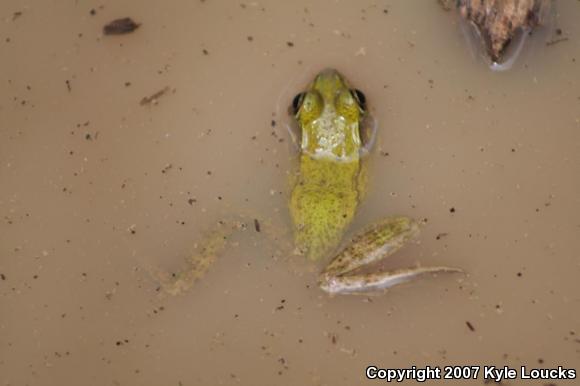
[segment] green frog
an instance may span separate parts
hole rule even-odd
[[[318,74],[306,90],[294,98],[291,109],[298,133],[297,140],[300,152],[299,165],[291,181],[292,189],[289,205],[294,231],[296,251],[315,262],[329,257],[341,243],[344,233],[354,216],[366,189],[366,154],[372,144],[376,127],[369,127],[368,122],[372,122],[367,111],[365,96],[361,91],[351,88],[344,77],[334,69],[326,69]],[[418,267],[389,271],[373,270],[371,266],[389,256],[418,234],[420,223],[408,217],[391,217],[377,222],[356,235],[330,262],[319,276],[320,288],[331,295],[377,292],[428,273],[449,272],[461,272],[458,268],[440,267]],[[166,292],[177,294],[189,289],[195,280],[203,276],[217,256],[226,246],[229,235],[246,225],[242,222],[224,222],[203,241],[199,252],[188,260],[188,268],[177,274],[155,273]]]
[[[348,226],[351,222],[366,191],[366,155],[377,127],[365,127],[369,122],[365,96],[362,92],[349,86],[347,80],[335,69],[326,69],[318,74],[305,92],[298,94],[293,100],[292,111],[301,134],[298,138],[300,150],[299,166],[295,176],[289,206],[294,227],[295,243],[299,252],[316,261],[328,257],[339,245]],[[380,291],[427,273],[448,272],[459,272],[458,268],[440,267],[419,267],[390,271],[372,271],[363,273],[369,266],[391,255],[419,233],[419,223],[411,218],[398,216],[381,220],[354,236],[350,242],[326,267],[320,275],[319,282],[321,288],[331,294],[363,293]]]

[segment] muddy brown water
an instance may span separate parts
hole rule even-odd
[[[51,2],[5,0],[0,6],[0,218],[0,385],[346,385],[382,382],[365,380],[365,367],[408,368],[412,366],[489,365],[536,368],[580,368],[580,23],[580,3],[561,0],[555,20],[568,40],[549,45],[533,40],[511,71],[496,73],[472,58],[453,15],[442,10],[436,2],[358,1],[194,1]],[[287,204],[292,147],[285,128],[287,105],[317,71],[330,66],[340,69],[356,87],[364,91],[380,127],[370,170],[371,188],[352,229],[387,215],[401,214],[429,220],[417,242],[407,247],[388,263],[394,266],[443,264],[465,268],[467,275],[441,275],[398,287],[381,296],[328,297],[315,286],[319,267],[292,255]],[[259,234],[251,224],[216,262],[205,278],[180,297],[163,296],[147,271],[148,266],[176,272],[215,221],[243,212],[262,220]],[[126,15],[142,24],[133,34],[103,37],[102,26]],[[514,380],[502,384],[578,384],[579,380]],[[141,100],[161,90],[165,93],[142,105]],[[455,384],[484,384],[481,373],[478,379]]]

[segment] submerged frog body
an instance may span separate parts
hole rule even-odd
[[[460,14],[471,26],[490,63],[492,69],[499,70],[509,69],[517,58],[527,38],[535,28],[545,23],[550,7],[550,0],[457,0],[456,5]]]
[[[295,239],[297,248],[312,260],[318,260],[326,256],[341,241],[344,230],[352,220],[365,187],[364,168],[360,154],[362,144],[360,131],[362,119],[365,113],[363,104],[359,98],[363,98],[361,93],[349,88],[342,77],[335,70],[326,70],[319,74],[306,92],[299,94],[295,100],[293,108],[300,132],[300,162],[295,178],[289,206],[295,230]]]
[[[299,165],[292,181],[293,188],[289,202],[289,207],[294,227],[296,249],[314,262],[329,257],[338,247],[348,226],[352,220],[366,188],[366,173],[364,155],[372,144],[374,126],[369,128],[364,94],[358,90],[350,88],[344,77],[335,70],[327,69],[318,74],[306,91],[297,95],[292,107],[298,132],[300,152]],[[391,217],[370,226],[354,237],[349,244],[336,255],[321,273],[319,279],[320,288],[330,294],[343,294],[376,292],[427,273],[456,272],[461,270],[444,267],[418,267],[393,271],[372,271],[368,266],[392,254],[418,233],[420,224],[407,217]],[[226,246],[229,236],[246,226],[241,221],[222,222],[200,244],[199,253],[188,258],[188,268],[176,274],[170,274],[149,269],[169,294],[179,294],[189,289],[196,280],[203,277],[216,258]]]
[[[367,114],[364,94],[357,90],[350,88],[344,77],[335,70],[327,69],[318,74],[306,92],[297,95],[293,104],[293,111],[300,130],[300,162],[290,200],[290,210],[294,226],[295,240],[297,249],[314,261],[327,256],[337,248],[347,227],[355,215],[357,207],[366,188],[366,171],[363,157],[365,146],[363,139],[368,128],[363,127]],[[459,270],[445,267],[431,267],[375,272],[363,274],[358,273],[369,265],[381,260],[392,254],[418,233],[419,227],[416,221],[405,217],[393,217],[378,222],[356,236],[330,263],[320,275],[320,287],[331,294],[365,292],[381,290],[426,273]]]

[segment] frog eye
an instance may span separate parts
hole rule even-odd
[[[295,115],[297,114],[300,107],[304,98],[305,94],[304,92],[297,94],[293,99],[291,107],[292,108],[291,112]]]
[[[356,100],[363,111],[366,111],[366,98],[363,92],[357,89],[353,89],[352,88],[351,93]]]

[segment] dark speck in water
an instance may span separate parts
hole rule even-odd
[[[465,322],[467,327],[468,327],[470,331],[474,332],[475,331],[475,327],[473,325],[470,321],[467,321]]]
[[[117,19],[107,24],[103,27],[103,33],[106,35],[118,35],[130,33],[134,31],[141,26],[140,24],[135,22],[135,21],[128,17]]]

